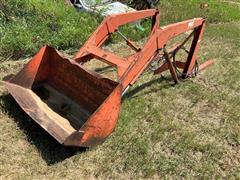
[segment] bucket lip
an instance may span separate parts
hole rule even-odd
[[[46,131],[52,136],[60,143],[63,144],[68,137],[73,133],[77,131],[78,130],[74,129],[70,124],[66,126],[66,122],[62,123],[58,120],[56,122],[56,119],[61,119],[68,120],[54,111],[44,102],[37,96],[35,92],[30,89],[23,87],[17,84],[6,81],[4,81],[4,83],[9,92],[16,101],[17,103],[26,114],[30,117]],[[26,100],[21,100],[21,97],[23,97],[24,91],[27,96],[28,102],[34,102],[32,103],[37,105],[31,105],[27,103],[26,104]],[[15,89],[13,88],[18,89],[17,91],[13,90]],[[35,117],[40,117],[39,119]],[[46,119],[51,119],[47,121]],[[50,127],[54,127],[54,129],[52,128]],[[34,94],[34,96],[31,95]],[[49,112],[46,111],[49,110]],[[37,114],[39,113],[40,115]],[[53,125],[55,126],[50,126]],[[58,130],[55,129],[57,128]],[[61,132],[56,132],[59,131]]]
[[[71,147],[75,146],[78,146],[80,141],[84,134],[84,131],[78,130],[77,130],[71,134],[66,138],[64,142],[60,143],[66,146],[73,146]]]

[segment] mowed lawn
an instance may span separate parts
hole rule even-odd
[[[90,149],[82,148],[67,148],[60,145],[46,132],[25,114],[5,89],[2,82],[0,85],[0,179],[91,179],[95,178],[104,179],[140,179],[144,178],[155,179],[240,179],[240,17],[240,5],[238,0],[230,1],[209,0],[207,9],[200,9],[202,1],[192,0],[187,2],[182,0],[174,0],[170,2],[162,0],[159,6],[161,11],[163,24],[175,22],[189,18],[193,18],[200,15],[208,17],[208,22],[199,58],[201,62],[207,59],[215,59],[215,64],[202,72],[196,77],[182,82],[178,85],[173,86],[169,74],[165,73],[163,78],[153,75],[150,71],[146,71],[124,97],[122,103],[122,109],[118,124],[114,132],[103,144]],[[8,59],[0,64],[0,80],[7,74],[16,73],[25,64],[27,60],[12,61]]]

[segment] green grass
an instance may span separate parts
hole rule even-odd
[[[191,0],[183,2],[182,0],[174,0],[174,2],[165,0],[161,0],[160,3],[159,7],[161,12],[162,12],[162,21],[165,23],[173,22],[177,22],[182,20],[187,19],[194,17],[201,16],[207,18],[209,23],[223,23],[235,21],[239,21],[240,17],[239,8],[239,4],[233,4],[228,2],[230,1],[210,0],[207,1],[203,0]],[[209,6],[206,8],[201,8],[201,4],[206,4]],[[179,10],[181,10],[181,13],[178,13]]]
[[[60,145],[25,114],[13,100],[1,83],[0,86],[0,155],[0,179],[91,179],[95,178],[104,179],[139,179],[143,178],[158,179],[240,179],[240,71],[240,18],[235,17],[235,10],[238,6],[225,2],[209,1],[209,21],[202,44],[200,56],[201,61],[211,58],[215,59],[215,65],[207,69],[195,78],[184,81],[176,86],[169,85],[169,73],[165,74],[166,79],[154,76],[149,71],[143,74],[139,80],[129,91],[123,99],[121,115],[115,131],[102,145],[88,149],[65,148]],[[199,4],[203,1],[184,1],[176,0],[169,2],[163,0],[160,5],[163,23],[174,22],[199,15]],[[14,61],[9,60],[0,64],[0,78],[10,73],[16,73],[26,61]],[[230,11],[223,16],[219,16],[215,11],[219,11],[218,7],[223,4],[224,12]]]
[[[74,49],[81,47],[81,46],[98,25],[101,20],[101,18],[95,15],[89,16],[89,14],[83,13],[79,13],[72,7],[67,5],[64,0],[58,1],[37,0],[15,1],[11,0],[9,1],[1,0],[0,13],[0,52],[0,56],[7,57],[12,57],[16,59],[26,56],[32,55],[37,52],[39,48],[45,44],[49,44],[59,49],[59,50]]]
[[[39,48],[46,44],[53,46],[59,50],[67,50],[72,52],[81,47],[86,40],[101,22],[103,18],[96,14],[79,13],[71,6],[66,4],[64,0],[55,1],[53,0],[27,0],[23,1],[19,0],[12,0],[8,1],[4,0],[0,0],[0,56],[2,60],[8,58],[17,59],[32,56],[37,52]],[[127,26],[122,29],[125,33],[134,39],[139,39],[144,36],[145,32],[141,32],[135,28],[136,29],[128,28],[131,26]],[[145,28],[147,23],[142,23]]]

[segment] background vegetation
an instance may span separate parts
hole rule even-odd
[[[0,179],[88,179],[93,178],[138,179],[142,178],[157,179],[240,179],[240,39],[240,2],[236,0],[191,0],[187,1],[179,0],[161,0],[159,6],[162,24],[170,23],[202,15],[209,18],[199,59],[203,60],[211,58],[215,59],[215,64],[195,78],[182,82],[176,86],[172,86],[169,82],[169,73],[164,74],[165,78],[160,78],[147,71],[129,91],[123,99],[122,110],[118,125],[114,133],[101,145],[90,149],[74,148],[65,148],[60,145],[25,114],[7,92],[2,83],[0,83]],[[0,53],[2,57],[2,63],[0,63],[0,77],[19,71],[28,60],[15,60],[34,54],[40,46],[47,43],[64,50],[79,48],[99,23],[100,19],[84,13],[78,13],[71,7],[66,6],[64,1],[42,0],[9,1],[5,0],[0,0],[1,11],[0,36]],[[120,49],[118,44],[112,46],[112,50],[118,53],[124,53],[124,49]],[[126,33],[133,38],[137,36],[126,28]],[[202,8],[204,3],[208,3],[206,7]]]
[[[89,14],[83,13],[77,13],[75,9],[65,3],[64,0],[57,1],[51,0],[15,0],[1,0],[0,11],[0,55],[4,57],[13,57],[17,59],[23,56],[33,55],[44,44],[50,44],[59,49],[67,49],[80,47],[85,41],[92,31],[96,28],[100,21],[99,16],[89,16]]]

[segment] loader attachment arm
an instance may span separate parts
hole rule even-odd
[[[165,70],[169,69],[175,82],[178,83],[180,78],[186,78],[192,75],[195,64],[196,66],[196,61],[200,46],[200,44],[203,34],[205,26],[205,18],[196,18],[173,24],[161,27],[160,26],[160,20],[159,11],[154,9],[155,10],[147,10],[115,15],[107,17],[99,27],[80,50],[79,50],[74,59],[77,62],[83,64],[95,57],[108,64],[117,68],[118,72],[118,82],[122,84],[124,90],[130,85],[132,85],[158,54],[159,50],[163,50],[167,62],[163,66],[156,70],[154,74],[158,74],[162,73],[162,69]],[[123,25],[147,17],[152,17],[152,23],[151,32],[143,49],[138,48],[134,43],[119,32],[118,28]],[[126,58],[119,57],[112,53],[104,50],[100,47],[113,32],[118,32],[132,49],[136,51],[136,53]],[[172,62],[172,56],[169,54],[177,53],[182,46],[194,35],[191,48],[186,62]],[[191,37],[190,35],[180,46],[173,48],[168,52],[165,47],[168,42],[173,38],[192,30]],[[179,68],[183,69],[180,77],[179,78],[176,70],[176,64],[181,64]],[[214,61],[210,61],[206,63],[209,65]]]

